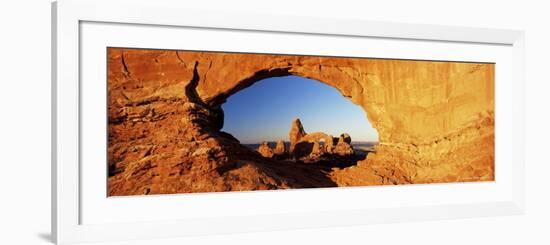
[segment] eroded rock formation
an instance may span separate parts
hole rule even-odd
[[[275,157],[275,158],[280,159],[284,159],[288,157],[288,154],[285,143],[283,140],[278,140],[280,141],[277,141],[275,149],[274,148],[273,153]]]
[[[298,118],[296,118],[292,121],[291,126],[291,128],[289,133],[290,147],[289,151],[291,155],[292,154],[294,153],[294,148],[297,143],[302,137],[306,135],[306,133],[301,122]]]
[[[328,161],[338,161],[354,155],[355,153],[351,144],[351,137],[346,133],[341,134],[339,138],[336,138],[322,132],[318,132],[307,134],[303,129],[303,125],[299,124],[303,133],[300,138],[295,144],[293,155],[296,159],[296,160],[307,163],[315,163],[323,160]],[[290,136],[293,135],[295,122],[291,128]],[[335,159],[335,157],[339,157],[341,159]],[[294,122],[299,121],[297,118]]]
[[[335,141],[334,137],[330,135],[326,134],[322,132],[313,132],[315,133],[306,134],[300,138],[297,143],[302,142],[308,142],[313,143],[317,142],[320,143],[322,142],[324,146],[322,150],[324,151],[322,152],[332,153],[334,149]]]
[[[108,150],[109,178],[108,183],[109,195],[122,195],[291,188],[332,185],[319,182],[323,177],[306,178],[307,173],[297,168],[292,172],[274,168],[274,164],[259,159],[256,153],[242,146],[229,134],[219,131],[223,126],[223,112],[220,107],[228,97],[262,79],[273,76],[296,75],[317,80],[333,87],[365,111],[368,119],[379,134],[379,142],[375,152],[355,166],[333,171],[329,177],[337,186],[342,186],[494,180],[494,65],[473,63],[299,56],[127,49],[108,48],[108,93],[109,139]],[[294,123],[289,152],[293,152],[295,144],[306,134],[299,122]]]
[[[343,157],[350,156],[354,154],[354,151],[351,145],[351,138],[348,134],[344,133],[345,134],[341,134],[338,140],[334,150],[334,153],[338,155]]]
[[[269,142],[262,142],[258,148],[257,152],[258,151],[263,157],[270,158],[272,158],[274,156],[274,152],[273,151],[270,147],[268,143]]]
[[[351,144],[351,136],[349,134],[345,133],[341,134],[339,138],[339,142],[344,142],[348,144]]]
[[[300,119],[294,119],[291,124],[291,128],[289,133],[290,141],[290,145],[293,146],[293,151],[288,154],[283,140],[278,141],[275,149],[271,149],[268,142],[264,142],[258,146],[257,152],[262,156],[266,158],[271,158],[279,160],[286,160],[297,161],[303,163],[317,163],[321,161],[341,161],[343,158],[352,157],[355,153],[351,144],[351,137],[346,133],[341,134],[339,138],[336,138],[322,132],[306,133]],[[344,160],[349,161],[354,159],[344,159]]]

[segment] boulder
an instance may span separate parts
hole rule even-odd
[[[274,155],[273,151],[270,147],[268,143],[269,142],[262,142],[258,148],[257,151],[258,152],[264,157],[268,158],[272,158]]]

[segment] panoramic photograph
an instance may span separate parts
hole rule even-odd
[[[297,55],[123,48],[111,47],[107,49],[107,109],[108,117],[107,182],[108,196],[146,195],[344,187],[494,181],[494,82],[495,64],[491,63]]]

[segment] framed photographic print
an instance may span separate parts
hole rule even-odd
[[[238,232],[519,214],[524,210],[523,183],[523,55],[524,36],[522,31],[286,16],[269,16],[250,13],[214,12],[189,10],[187,4],[175,1],[85,1],[62,0],[52,4],[53,109],[52,200],[52,233],[57,243],[145,239]]]

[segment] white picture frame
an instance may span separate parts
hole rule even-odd
[[[52,3],[52,194],[52,237],[57,244],[84,242],[163,238],[196,235],[349,225],[400,222],[520,214],[524,212],[524,73],[524,32],[517,30],[507,30],[398,23],[290,16],[260,15],[252,13],[216,12],[188,9],[186,2],[170,0],[151,1],[141,0],[126,1],[86,0],[62,0]],[[475,199],[452,203],[404,203],[385,208],[356,208],[343,210],[284,213],[269,213],[249,215],[197,217],[186,219],[180,217],[168,220],[144,221],[96,222],[89,224],[82,222],[84,193],[82,186],[81,148],[82,118],[81,96],[84,92],[80,83],[82,76],[82,23],[108,23],[154,27],[188,28],[210,30],[236,30],[250,32],[281,33],[292,33],[298,35],[306,35],[429,41],[445,43],[463,43],[506,46],[510,51],[511,70],[506,72],[511,82],[506,92],[496,97],[511,99],[508,95],[514,93],[513,102],[505,113],[514,119],[510,122],[511,134],[506,136],[514,151],[509,153],[511,163],[507,183],[499,188],[501,195],[490,200]],[[251,197],[249,193],[234,194],[225,193],[225,197],[232,195],[237,203],[240,198]],[[438,185],[436,191],[443,192],[454,187],[450,185]],[[172,198],[158,198],[156,202],[170,203]],[[383,193],[388,190],[383,187],[372,187]],[[401,187],[413,191],[425,187]],[[281,195],[262,192],[264,196]],[[177,211],[177,205],[166,206]],[[300,195],[294,191],[289,195]]]

